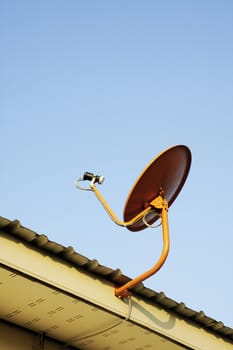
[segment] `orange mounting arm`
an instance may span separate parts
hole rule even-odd
[[[100,192],[97,188],[92,182],[90,186],[90,187],[107,212],[110,217],[117,225],[126,227],[131,225],[143,218],[151,209],[151,207],[150,206],[141,212],[133,218],[130,220],[126,222],[122,221],[119,220],[107,203],[103,197]],[[153,201],[151,204],[153,205]],[[157,207],[156,205],[153,206]]]
[[[152,268],[135,278],[119,288],[115,288],[115,295],[118,297],[125,298],[131,294],[128,290],[134,287],[139,283],[143,281],[151,276],[157,272],[162,266],[166,260],[169,252],[170,244],[169,234],[168,217],[168,204],[167,200],[160,195],[153,200],[148,207],[133,218],[126,222],[120,221],[113,212],[93,182],[92,182],[90,186],[91,189],[95,194],[113,221],[120,226],[129,226],[142,219],[146,214],[150,212],[151,208],[158,209],[161,213],[162,226],[163,238],[163,249],[160,258]]]
[[[169,234],[168,219],[168,205],[167,201],[164,198],[162,201],[162,211],[161,215],[162,219],[163,243],[163,249],[161,255],[159,259],[153,267],[144,273],[135,278],[122,286],[118,288],[115,288],[115,295],[118,297],[125,298],[129,296],[130,294],[129,289],[133,288],[134,287],[139,283],[143,281],[157,272],[162,266],[166,260],[167,257],[169,252],[170,244]]]

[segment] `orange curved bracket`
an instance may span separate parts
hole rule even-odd
[[[91,189],[95,194],[113,221],[120,226],[125,226],[123,227],[129,226],[140,220],[153,208],[158,209],[158,211],[161,211],[162,226],[163,238],[163,249],[161,255],[159,259],[153,267],[144,273],[135,278],[119,288],[115,288],[115,295],[118,297],[125,298],[130,295],[129,289],[131,289],[141,282],[148,278],[157,272],[162,266],[166,260],[169,252],[170,244],[169,234],[168,217],[168,204],[167,200],[160,195],[153,200],[147,208],[134,217],[134,218],[127,222],[120,221],[113,212],[93,182],[92,182],[90,186]]]
[[[144,273],[135,278],[122,286],[118,288],[115,288],[115,295],[118,297],[125,298],[129,296],[130,294],[129,289],[133,288],[134,287],[139,283],[143,281],[151,276],[157,272],[162,266],[166,260],[167,257],[169,252],[170,244],[169,232],[168,221],[168,206],[167,201],[163,198],[162,205],[162,216],[161,214],[162,220],[163,242],[163,249],[161,255],[159,259],[153,267]]]

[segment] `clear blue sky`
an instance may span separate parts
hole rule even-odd
[[[233,213],[232,209],[233,183],[233,1],[227,1],[61,1],[57,0],[23,1],[0,1],[1,45],[0,65],[1,69],[0,89],[1,152],[0,215],[9,219],[19,219],[23,225],[66,246],[71,245],[80,253],[114,269],[119,267],[122,272],[132,278],[151,267],[159,256],[161,249],[161,231],[148,229],[135,234],[114,224],[91,192],[77,191],[73,182],[86,170],[104,174],[106,179],[100,190],[117,216],[121,219],[125,200],[135,180],[149,161],[166,148],[176,144],[185,144],[191,149],[193,158],[190,174],[181,193],[170,209],[169,216],[171,239],[171,250],[165,266],[144,284],[149,287],[187,305],[197,311],[203,310],[207,315],[233,328],[233,253]]]

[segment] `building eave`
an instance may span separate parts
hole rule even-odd
[[[102,265],[96,260],[91,260],[75,251],[72,247],[65,247],[58,243],[50,241],[47,236],[38,234],[27,228],[22,226],[18,220],[13,221],[0,217],[0,235],[2,251],[0,260],[2,265],[11,269],[16,270],[25,276],[29,276],[39,282],[43,283],[47,286],[53,287],[64,292],[77,297],[87,302],[98,306],[102,309],[109,312],[118,319],[123,319],[127,317],[127,313],[128,307],[126,303],[114,296],[114,285],[121,285],[130,280],[130,278],[122,274],[119,269],[113,270],[110,268]],[[207,316],[201,311],[196,311],[189,308],[183,303],[179,303],[169,298],[164,293],[160,293],[145,287],[142,283],[132,289],[134,306],[130,317],[130,321],[143,327],[159,334],[166,339],[183,344],[183,346],[191,349],[195,348],[190,339],[195,339],[197,330],[199,335],[200,339],[208,332],[210,342],[219,338],[232,344],[233,336],[233,330],[222,323]],[[176,320],[175,324],[167,332],[165,324],[169,318],[174,320],[174,316]],[[161,324],[153,322],[152,318],[147,315],[156,315]],[[13,259],[15,249],[20,256],[20,262]],[[214,349],[214,341],[210,347]],[[77,281],[81,281],[76,287]],[[143,308],[144,312],[140,312]],[[185,333],[183,328],[185,325]],[[182,334],[181,339],[179,334]]]

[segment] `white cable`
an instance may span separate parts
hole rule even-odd
[[[142,219],[143,223],[149,228],[156,228],[160,226],[161,226],[162,222],[162,219],[159,224],[156,225],[150,224],[146,221],[146,216],[149,214],[154,212],[155,213],[161,218],[161,215],[155,210],[151,210],[150,212],[145,214]]]
[[[103,329],[92,333],[85,336],[78,338],[80,337],[75,337],[68,341],[69,342],[65,344],[63,348],[65,348],[75,342],[76,342],[87,339],[94,336],[102,334],[120,325],[129,320],[131,315],[132,309],[132,305],[131,296],[130,296],[127,298],[129,302],[128,313],[126,318],[114,324]]]
[[[90,191],[94,191],[90,188],[84,188],[78,185],[79,182],[83,181],[83,178],[78,178],[80,179],[75,180],[75,187],[80,190]]]

